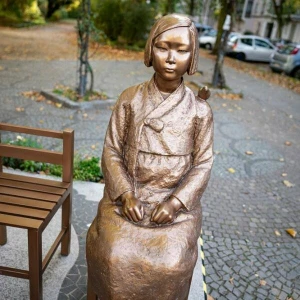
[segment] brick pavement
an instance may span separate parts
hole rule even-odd
[[[239,101],[229,100],[213,95],[209,101],[214,111],[215,125],[215,160],[211,181],[202,200],[203,210],[204,249],[206,258],[207,282],[209,293],[216,299],[300,299],[300,250],[299,235],[294,239],[285,233],[285,229],[293,227],[300,233],[300,175],[299,156],[300,96],[291,92],[251,77],[228,68],[225,70],[229,86],[235,91],[243,92],[244,98]],[[59,129],[70,126],[76,130],[76,151],[81,155],[100,156],[105,132],[111,111],[110,107],[93,111],[79,111],[63,108],[58,108],[45,102],[36,102],[21,96],[20,92],[34,89],[51,89],[57,82],[69,85],[75,84],[75,63],[70,61],[32,62],[0,61],[3,69],[0,73],[1,88],[0,93],[0,121],[26,125]],[[96,78],[95,87],[103,90],[111,97],[115,99],[124,88],[151,78],[152,70],[144,68],[141,62],[125,62],[93,61]],[[210,60],[201,59],[200,65],[203,75],[192,77],[197,83],[210,81],[213,66]],[[288,180],[296,186],[289,188],[283,184],[283,180]],[[44,141],[52,150],[61,146]],[[17,112],[15,107],[24,107],[24,112]],[[254,155],[246,155],[245,151],[252,151]],[[230,173],[227,168],[233,168],[236,173]],[[284,145],[286,141],[291,141],[291,146]],[[287,173],[287,177],[282,177],[282,173]],[[279,232],[280,236],[275,235],[275,230]],[[63,284],[62,290],[67,286]]]

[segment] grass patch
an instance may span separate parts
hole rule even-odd
[[[63,96],[75,102],[80,102],[98,100],[105,100],[107,99],[107,95],[105,93],[96,91],[88,92],[87,93],[84,97],[80,97],[77,91],[73,89],[70,87],[62,85],[58,85],[53,89],[53,93],[57,94],[58,95]]]

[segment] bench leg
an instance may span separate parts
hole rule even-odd
[[[7,241],[7,230],[5,225],[0,225],[0,245],[5,245]]]
[[[97,296],[94,292],[91,285],[90,281],[88,279],[87,286],[87,300],[97,300],[98,297]]]
[[[63,204],[62,207],[62,228],[66,228],[67,229],[65,234],[61,242],[61,255],[67,256],[70,252],[71,229],[72,209],[72,194],[70,194],[66,199]]]
[[[42,279],[42,236],[40,230],[30,229],[28,231],[28,244],[29,266],[29,276],[30,296],[30,300],[42,300],[43,296]]]

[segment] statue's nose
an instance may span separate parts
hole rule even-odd
[[[172,64],[176,63],[175,56],[173,51],[169,51],[168,56],[166,62]]]

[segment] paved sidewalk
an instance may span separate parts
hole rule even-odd
[[[300,144],[300,95],[289,91],[226,67],[225,71],[228,84],[235,92],[243,92],[243,100],[226,100],[214,94],[209,101],[214,112],[215,124],[215,160],[211,180],[202,201],[203,210],[204,249],[206,258],[207,284],[209,293],[216,299],[300,299],[300,187],[300,167],[299,162]],[[55,84],[60,83],[71,85],[75,84],[76,63],[71,61],[33,62],[0,61],[0,65],[4,68],[0,73],[0,121],[24,125],[58,129],[70,127],[76,130],[76,151],[83,156],[100,156],[106,127],[111,113],[110,107],[101,110],[79,111],[63,108],[58,108],[45,102],[37,102],[20,96],[20,92],[35,89],[52,89]],[[116,98],[122,90],[131,85],[139,83],[150,78],[153,72],[140,62],[93,61],[97,89],[103,89],[111,98]],[[193,76],[193,81],[199,84],[210,80],[213,68],[212,60],[201,59],[199,66],[204,75]],[[79,248],[85,243],[86,222],[75,228],[79,239]],[[88,212],[93,208],[92,204],[81,201],[77,212],[89,218]],[[69,282],[64,282],[61,291],[61,299],[75,299],[70,296],[65,298]],[[295,228],[299,235],[294,239],[284,231],[288,228]],[[70,272],[84,267],[84,261],[80,261]],[[61,146],[42,141],[52,149],[56,149]],[[284,179],[295,185],[290,188],[283,184]],[[20,112],[16,111],[17,106],[25,109]],[[252,151],[253,155],[247,155],[245,151]],[[290,146],[285,145],[286,140],[290,142]],[[275,234],[276,229],[281,236]]]

